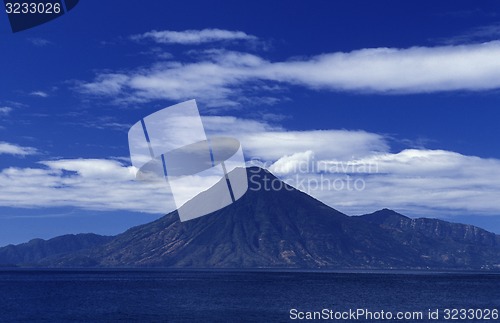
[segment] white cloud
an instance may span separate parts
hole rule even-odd
[[[31,92],[30,95],[40,97],[45,98],[49,96],[46,92],[40,91],[33,91],[35,92]]]
[[[156,184],[139,182],[134,180],[134,170],[114,160],[96,159],[75,159],[40,162],[47,167],[39,168],[8,168],[0,171],[0,205],[11,207],[37,208],[42,207],[70,206],[93,210],[125,210],[160,214],[173,209],[173,203],[170,203],[168,186]]]
[[[159,99],[179,101],[196,98],[209,106],[231,106],[250,101],[257,89],[260,97],[265,91],[273,95],[273,88],[265,84],[299,85],[312,89],[382,93],[419,93],[462,90],[471,91],[491,90],[500,88],[500,40],[481,44],[431,47],[413,47],[404,49],[392,48],[376,48],[324,54],[308,58],[276,62],[272,62],[254,54],[216,50],[206,51],[198,60],[189,62],[173,61],[125,73],[100,73],[93,82],[81,82],[79,89],[83,92],[113,97],[118,102],[146,102]]]
[[[24,156],[37,154],[37,149],[32,147],[25,147],[14,144],[9,143],[0,141],[0,155],[5,154],[19,156]]]
[[[441,150],[410,149],[395,153],[376,153],[361,159],[331,160],[314,160],[314,156],[305,159],[286,157],[279,160],[270,167],[282,172],[281,177],[298,188],[341,210],[351,214],[360,214],[387,207],[415,214],[436,216],[438,212],[446,212],[500,215],[500,203],[497,197],[500,193],[500,160],[479,158]],[[288,159],[301,165],[292,164]],[[294,167],[287,168],[282,165]]]
[[[93,82],[81,83],[78,88],[81,92],[103,96],[111,96],[116,103],[129,103],[146,102],[159,99],[168,99],[178,101],[188,100],[194,97],[199,99],[209,106],[215,107],[239,105],[239,96],[243,96],[244,90],[234,87],[242,82],[249,80],[245,75],[248,68],[261,66],[261,59],[254,55],[241,53],[216,51],[210,53],[210,60],[188,64],[177,62],[168,62],[154,65],[150,68],[133,72],[128,74],[118,73],[102,74],[97,76]]]
[[[241,138],[245,148],[251,152],[253,156],[261,157],[266,160],[276,160],[284,156],[302,152],[313,151],[317,158],[326,158],[330,155],[340,159],[361,157],[376,152],[385,152],[388,148],[387,144],[382,136],[375,134],[362,131],[332,130],[315,130],[313,131],[278,131],[250,134],[243,134]]]
[[[68,206],[91,210],[110,211],[122,210],[158,214],[164,214],[175,209],[175,204],[169,186],[165,181],[151,182],[142,182],[135,179],[136,169],[132,166],[127,166],[117,160],[107,159],[60,159],[62,160],[43,161],[39,163],[44,167],[30,168],[8,168],[0,171],[0,206],[23,208],[61,207]],[[203,177],[195,175],[189,177],[189,182],[197,184],[176,190],[176,198],[181,199],[185,196],[192,196],[198,192],[200,187],[208,187],[207,183],[213,182],[215,178],[208,176]]]
[[[389,148],[383,136],[363,131],[331,130],[288,131],[278,126],[274,126],[267,123],[253,120],[239,119],[234,117],[204,116],[202,119],[206,133],[210,136],[228,136],[236,138],[241,142],[247,158],[258,158],[268,161],[275,161],[285,156],[312,150],[317,158],[329,158],[333,155],[340,159],[351,158],[358,158],[369,155],[375,152],[386,152]]]
[[[52,44],[52,42],[46,39],[40,38],[29,38],[28,41],[34,45],[39,47],[43,47]]]
[[[9,115],[12,110],[12,108],[8,107],[0,107],[0,116],[5,116]]]
[[[280,158],[270,166],[269,170],[275,174],[278,175],[291,173],[295,171],[300,170],[301,165],[309,165],[311,160],[314,159],[314,153],[312,150],[308,150],[303,152],[294,153],[290,155],[287,155]]]
[[[107,74],[103,75],[99,75],[94,82],[90,83],[86,83],[81,85],[81,89],[82,91],[98,95],[116,95],[120,93],[129,79],[127,76],[119,74]]]
[[[415,93],[460,90],[488,90],[500,87],[500,63],[497,58],[500,53],[500,41],[494,41],[489,43],[470,45],[433,47],[414,47],[406,49],[382,48],[366,49],[345,53],[339,53],[320,55],[306,61],[285,62],[266,66],[264,74],[277,81],[294,83],[316,88],[324,88],[334,90],[339,90],[399,93]]]
[[[246,133],[250,133],[250,134],[280,131],[285,131],[282,127],[276,125],[272,125],[268,123],[255,120],[238,118],[231,116],[202,116],[201,118],[206,132],[210,135],[232,135],[239,138]]]
[[[202,30],[168,31],[170,30],[160,31],[154,30],[143,34],[131,36],[133,40],[149,39],[161,44],[178,44],[189,45],[206,43],[224,41],[236,41],[240,40],[251,41],[257,40],[257,37],[245,33],[241,31],[233,31],[217,29],[204,29]]]

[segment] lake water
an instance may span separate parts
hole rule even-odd
[[[301,321],[299,317],[310,315],[332,315],[324,318],[339,318],[355,311],[364,311],[373,315],[355,317],[360,321],[380,318],[381,312],[393,314],[392,321],[399,321],[393,316],[400,312],[410,318],[404,322],[428,321],[429,311],[438,313],[438,321],[445,321],[446,309],[472,309],[477,311],[473,316],[500,309],[500,274],[466,273],[401,273],[359,272],[355,273],[323,272],[235,272],[205,271],[140,271],[122,270],[82,271],[0,271],[0,322],[64,321],[101,322],[119,321],[164,322],[274,322]],[[422,320],[418,316],[418,312],[422,313]]]

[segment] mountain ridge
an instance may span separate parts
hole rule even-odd
[[[42,260],[66,253],[79,251],[94,247],[108,242],[112,240],[113,236],[106,236],[89,233],[83,234],[70,234],[59,236],[46,240],[37,238],[21,244],[15,245],[11,244],[4,247],[0,248],[0,266],[24,264],[26,265],[35,264]]]
[[[370,268],[387,269],[391,268],[408,269],[491,269],[500,268],[500,237],[477,227],[431,219],[412,219],[391,210],[385,209],[362,216],[348,216],[280,181],[280,190],[263,190],[261,183],[280,180],[267,171],[259,168],[248,168],[249,189],[245,195],[230,206],[202,217],[185,222],[180,222],[176,210],[153,222],[132,228],[99,245],[39,259],[35,266],[50,267],[154,267],[177,268],[283,268],[328,269]]]

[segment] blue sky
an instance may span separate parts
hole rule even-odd
[[[475,224],[500,234],[500,151],[499,147],[500,59],[500,5],[494,1],[475,2],[469,1],[449,1],[424,5],[418,1],[306,1],[254,1],[243,4],[232,1],[140,1],[83,1],[67,15],[41,26],[15,34],[11,33],[6,14],[0,14],[1,89],[0,94],[0,245],[23,242],[36,237],[47,238],[66,233],[91,232],[113,235],[139,223],[146,223],[171,210],[174,204],[162,195],[144,189],[133,180],[127,141],[127,129],[141,118],[166,106],[196,98],[208,132],[239,137],[248,160],[258,158],[280,177],[293,182],[298,174],[289,170],[299,163],[314,161],[376,166],[376,172],[351,175],[367,184],[362,191],[312,189],[309,193],[347,214],[360,214],[387,207],[412,216],[428,216]],[[321,173],[309,172],[300,178],[318,179]]]

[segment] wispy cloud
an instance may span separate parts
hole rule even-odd
[[[83,109],[79,111],[71,111],[60,115],[66,119],[61,123],[68,125],[74,126],[78,126],[102,130],[112,130],[116,131],[127,132],[133,124],[124,122],[117,116],[109,115],[98,115],[89,112],[89,111]],[[43,117],[50,116],[48,115],[43,115]]]
[[[46,39],[42,38],[28,38],[28,41],[34,45],[39,47],[43,47],[52,44],[52,42]]]
[[[39,97],[46,98],[49,96],[48,93],[47,93],[43,91],[34,91],[30,93],[30,95]]]
[[[130,36],[134,40],[151,40],[160,44],[172,44],[193,45],[224,41],[253,41],[258,39],[254,36],[241,31],[234,31],[218,29],[204,29],[200,30],[172,31],[168,30],[160,31],[155,30],[142,34]]]
[[[12,108],[4,106],[5,107],[0,107],[0,116],[5,116],[9,115],[12,110]]]
[[[78,87],[81,92],[97,95],[111,97],[118,103],[133,103],[167,99],[177,101],[186,100],[195,97],[208,106],[237,106],[243,101],[250,102],[256,91],[262,96],[264,92],[273,98],[273,85],[281,85],[281,89],[289,85],[296,85],[316,90],[387,94],[440,92],[447,91],[486,91],[500,88],[500,40],[486,43],[469,45],[429,47],[413,47],[404,49],[390,48],[379,48],[365,49],[344,53],[340,52],[320,55],[305,59],[272,62],[255,54],[218,50],[207,51],[199,60],[189,62],[173,61],[135,70],[125,73],[100,73],[92,82],[81,82]]]
[[[438,43],[449,45],[459,44],[478,43],[482,43],[497,40],[500,38],[500,24],[496,23],[498,24],[493,24],[476,27],[458,35],[452,37],[436,39]]]
[[[37,149],[32,147],[25,147],[18,145],[10,143],[0,141],[0,155],[4,154],[18,156],[22,156],[33,155],[38,153]]]

